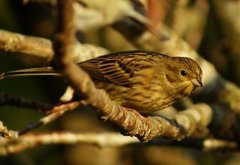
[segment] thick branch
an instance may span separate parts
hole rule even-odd
[[[83,133],[85,134],[80,133],[60,132],[54,132],[52,133],[30,134],[28,134],[21,136],[13,142],[14,141],[5,141],[0,143],[0,155],[6,155],[12,153],[20,152],[28,148],[31,148],[36,147],[41,145],[54,144],[74,144],[78,143],[91,144],[97,145],[101,147],[118,146],[122,146],[127,144],[139,142],[136,138],[130,137],[126,137],[119,135],[121,134],[113,133],[106,133],[102,134],[96,133],[98,134],[92,133]]]
[[[0,149],[0,155],[8,155],[8,154],[20,152],[29,148],[37,147],[42,145],[57,144],[73,144],[80,143],[87,144],[96,145],[100,147],[120,147],[131,144],[146,145],[163,145],[166,143],[167,145],[186,146],[196,148],[200,148],[207,151],[226,149],[232,150],[237,148],[237,144],[235,142],[218,140],[216,139],[205,139],[207,140],[199,139],[188,139],[184,141],[178,142],[175,141],[171,142],[165,142],[160,138],[148,143],[139,144],[139,142],[136,138],[123,136],[118,133],[87,133],[81,134],[83,133],[60,132],[52,132],[50,133],[28,134],[21,136],[13,142],[14,141],[2,141]]]
[[[29,36],[17,33],[11,32],[4,30],[0,30],[0,49],[16,53],[20,53],[33,56],[44,58],[48,60],[53,58],[54,52],[52,46],[52,42],[49,40],[44,38],[38,37]],[[74,57],[76,60],[76,62],[79,62],[94,58],[95,57],[108,53],[108,51],[102,47],[96,46],[89,44],[84,44],[76,43],[76,42],[71,46],[71,50],[72,48],[74,52]]]
[[[11,32],[3,30],[0,30],[0,49],[7,51],[24,53],[25,54],[33,55],[39,57],[45,58],[47,59],[51,59],[53,55],[53,52],[51,48],[51,43],[49,40],[38,37],[35,37],[23,35],[16,33]]]

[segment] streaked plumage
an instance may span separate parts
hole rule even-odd
[[[190,95],[195,88],[202,85],[201,81],[202,75],[201,69],[195,61],[189,58],[183,57],[171,57],[157,53],[142,51],[129,51],[125,52],[113,53],[79,63],[79,64],[91,77],[95,83],[97,88],[105,89],[112,99],[116,101],[123,106],[135,109],[143,113],[161,110],[162,109],[172,104],[176,100],[186,96]],[[51,67],[47,67],[43,68],[33,68],[7,72],[2,74],[2,77],[10,77],[26,75],[55,75],[57,74]]]

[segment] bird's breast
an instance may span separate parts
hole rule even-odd
[[[145,113],[157,111],[167,107],[173,103],[174,99],[174,94],[164,86],[150,82],[142,84],[145,81],[141,81],[141,83],[137,83],[137,80],[136,82],[133,86],[129,87],[119,86],[119,85],[103,82],[96,82],[95,80],[96,87],[102,89],[104,89],[109,95],[111,99],[117,102],[121,105],[130,108],[132,108],[142,113]]]

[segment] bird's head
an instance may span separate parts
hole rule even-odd
[[[171,63],[168,68],[169,71],[167,71],[166,77],[169,82],[175,86],[174,88],[178,91],[180,92],[181,91],[184,95],[189,96],[197,87],[201,87],[203,86],[202,81],[202,71],[198,63],[190,58],[184,57],[175,57]]]

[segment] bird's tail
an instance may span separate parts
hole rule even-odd
[[[0,74],[0,80],[7,78],[13,77],[26,76],[39,76],[50,75],[59,76],[60,74],[55,71],[52,67],[42,67],[40,68],[31,68],[18,70],[6,72]]]

